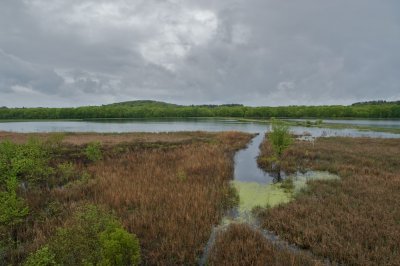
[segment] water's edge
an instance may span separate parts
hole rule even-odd
[[[293,196],[283,190],[279,184],[274,184],[274,178],[270,175],[259,168],[256,160],[259,153],[259,148],[264,139],[265,133],[258,134],[248,143],[247,147],[237,152],[234,158],[234,176],[232,184],[238,191],[240,199],[239,206],[232,209],[227,212],[219,224],[213,227],[209,238],[198,263],[202,266],[207,264],[208,257],[214,245],[217,235],[227,229],[230,224],[235,223],[244,223],[250,226],[255,230],[260,231],[266,240],[280,250],[286,250],[293,253],[300,253],[308,255],[316,259],[324,261],[324,265],[331,265],[329,260],[314,255],[311,251],[303,249],[282,239],[276,234],[261,227],[257,218],[251,213],[251,209],[257,206],[265,207],[267,204],[272,207],[284,203],[291,201]],[[340,178],[327,172],[310,171],[304,174],[298,173],[288,178],[292,178],[295,188],[293,193],[297,193],[301,189],[305,187],[308,180],[322,179],[329,180]],[[246,197],[246,191],[250,189],[250,197]],[[267,201],[270,196],[273,200],[271,202]]]

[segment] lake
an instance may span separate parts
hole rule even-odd
[[[233,119],[207,119],[198,118],[196,119],[157,119],[145,120],[141,119],[129,120],[102,120],[80,121],[33,121],[11,122],[10,121],[0,122],[0,131],[22,132],[26,133],[31,132],[99,132],[103,133],[144,132],[166,132],[189,131],[240,131],[252,133],[264,133],[269,130],[270,125],[265,123],[241,121]],[[296,134],[302,134],[306,133],[314,137],[325,136],[375,137],[386,138],[399,138],[400,134],[370,131],[361,131],[349,128],[341,129],[318,128],[310,127],[292,126],[291,131]],[[391,124],[388,120],[386,125],[400,126],[396,120]],[[361,120],[340,120],[344,121],[357,123]]]
[[[393,120],[371,119],[364,119],[366,120],[358,119],[346,119],[348,120],[342,119],[320,119],[324,122],[322,123],[331,124],[338,124],[355,126],[376,127],[383,128],[400,129],[400,120]],[[314,122],[319,121],[316,119],[286,119],[284,120],[293,121],[303,121],[301,122],[309,121]]]

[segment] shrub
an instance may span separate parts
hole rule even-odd
[[[5,182],[9,176],[16,176],[21,181],[25,181],[32,184],[38,184],[46,181],[48,176],[53,173],[53,169],[48,164],[50,156],[47,150],[41,142],[36,139],[30,139],[26,144],[16,144],[9,141],[4,141],[0,143],[0,184]]]
[[[0,191],[0,226],[12,227],[24,221],[24,217],[28,214],[29,210],[22,198],[18,197],[17,192],[17,188],[18,184],[15,177],[10,177],[7,183],[6,187],[7,187],[5,191]]]
[[[7,253],[10,250],[15,249],[18,242],[18,226],[25,221],[25,218],[28,214],[29,210],[25,203],[25,201],[17,195],[17,189],[18,185],[16,177],[11,177],[7,180],[5,189],[3,192],[0,188],[0,261],[6,252]]]
[[[111,228],[100,234],[100,238],[102,258],[101,265],[110,266],[139,265],[140,261],[140,248],[138,239],[134,235],[130,234],[122,228]]]
[[[75,168],[73,164],[69,162],[67,162],[59,164],[57,168],[60,179],[60,180],[62,183],[66,183],[71,180],[72,180],[75,174]]]
[[[100,247],[98,238],[98,234],[103,231],[109,226],[115,222],[111,217],[94,206],[87,206],[75,213],[71,220],[67,223],[65,227],[58,230],[55,236],[50,243],[50,248],[54,251],[57,262],[66,265],[80,265],[85,261],[90,262],[95,264],[99,262],[100,256]]]
[[[88,144],[85,150],[85,154],[89,160],[94,162],[102,159],[101,144],[100,142],[92,142]]]
[[[36,253],[31,253],[24,264],[24,266],[50,266],[57,265],[55,260],[55,256],[53,252],[50,250],[48,246],[45,246],[40,249],[35,252]]]
[[[112,216],[94,206],[90,205],[78,211],[66,225],[65,227],[58,230],[55,236],[50,242],[49,246],[51,251],[54,252],[56,262],[63,265],[135,265],[139,262],[140,256],[140,252],[139,243],[135,235],[132,235],[125,231],[120,223]]]
[[[275,120],[272,120],[272,129],[270,133],[269,134],[269,139],[272,145],[272,147],[275,153],[279,160],[281,158],[282,154],[290,145],[293,141],[290,134],[288,126],[283,123],[282,121],[273,119]]]
[[[16,144],[15,144],[10,141],[2,141],[4,142],[0,142],[0,181],[1,181],[0,185],[4,185],[9,176],[11,172],[11,166],[12,160],[15,156],[16,152]]]

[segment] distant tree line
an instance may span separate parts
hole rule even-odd
[[[400,104],[386,103],[381,104],[357,104],[350,106],[296,106],[274,107],[248,107],[240,105],[198,106],[158,105],[115,105],[93,106],[70,108],[0,108],[0,119],[86,119],[129,118],[161,118],[172,117],[176,118],[195,117],[225,117],[248,118],[269,118],[274,117],[297,118],[400,118]]]
[[[400,105],[400,101],[390,101],[380,100],[376,100],[378,101],[373,101],[359,102],[352,104],[353,106],[366,105],[378,105],[395,104]]]

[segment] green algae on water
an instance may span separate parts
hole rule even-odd
[[[230,224],[232,222],[242,222],[252,224],[256,223],[256,218],[253,216],[252,211],[255,207],[274,207],[280,204],[289,203],[292,199],[293,193],[288,191],[281,187],[280,183],[272,184],[262,184],[255,182],[232,181],[232,186],[236,189],[239,196],[239,204],[236,209],[234,216],[225,216],[221,222],[221,226],[223,227]]]
[[[239,216],[242,216],[243,214],[250,213],[253,208],[257,206],[263,207],[268,206],[273,207],[283,203],[288,203],[292,198],[293,194],[284,190],[279,184],[261,184],[254,182],[249,182],[233,181],[233,186],[237,189],[239,196],[240,200],[238,208]]]
[[[237,210],[238,211],[236,219],[247,221],[251,221],[252,217],[251,212],[254,207],[274,207],[279,205],[288,203],[293,200],[295,195],[307,187],[307,182],[314,180],[336,180],[340,178],[336,175],[327,172],[317,171],[310,171],[304,174],[298,173],[287,178],[293,179],[293,189],[289,189],[282,185],[282,183],[266,184],[262,184],[255,182],[232,181],[232,184],[238,192],[240,200]]]

